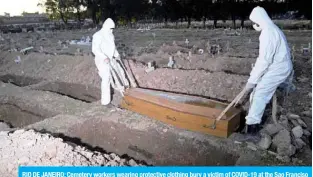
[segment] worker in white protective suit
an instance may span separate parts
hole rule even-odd
[[[111,101],[111,94],[112,72],[112,68],[120,74],[121,78],[120,78],[124,84],[122,85],[129,85],[128,81],[125,76],[124,70],[116,60],[120,57],[119,53],[116,49],[113,32],[114,27],[115,29],[115,24],[112,19],[108,18],[103,24],[102,29],[97,32],[93,35],[92,46],[92,51],[95,56],[95,63],[98,70],[98,73],[102,79],[101,84],[101,105],[109,105]]]
[[[249,19],[254,23],[253,27],[256,31],[260,31],[261,33],[259,37],[259,55],[253,68],[250,74],[250,76],[245,87],[246,93],[250,93],[250,106],[248,114],[246,118],[246,138],[255,138],[258,134],[259,128],[266,105],[269,103],[275,92],[278,87],[285,84],[289,86],[293,72],[293,66],[290,55],[290,52],[287,41],[283,33],[272,21],[264,9],[258,6],[254,8],[250,15]]]

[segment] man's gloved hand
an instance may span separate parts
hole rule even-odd
[[[256,84],[247,83],[244,89],[240,94],[241,95],[238,95],[234,101],[235,101],[235,104],[234,105],[236,106],[242,98],[247,96],[254,88]]]
[[[248,82],[245,87],[246,94],[247,93],[248,93],[252,91],[256,85],[257,84],[252,84]]]
[[[116,58],[115,56],[114,59],[119,60],[121,60],[121,58],[119,54]]]

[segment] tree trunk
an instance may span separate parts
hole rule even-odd
[[[214,18],[214,28],[217,28],[217,20],[218,19]]]
[[[203,28],[206,28],[206,19],[207,18],[203,17]]]
[[[168,19],[167,15],[164,16],[165,23],[165,27],[167,27]]]
[[[59,11],[60,15],[61,18],[65,25],[67,25],[67,20],[64,16],[63,12],[61,11]]]
[[[191,26],[191,17],[189,15],[188,20],[188,24],[187,28],[190,28]]]
[[[91,7],[92,11],[92,20],[94,25],[97,25],[97,17],[96,12],[97,14],[96,7],[95,9],[94,4],[92,8]]]
[[[241,27],[244,28],[244,23],[245,19],[243,17],[241,20]]]
[[[233,24],[233,28],[236,29],[236,19],[234,17],[232,20]]]
[[[79,24],[79,28],[81,25],[81,14],[78,6],[77,8],[77,19]]]
[[[77,17],[79,22],[81,22],[81,15],[80,11],[77,11]]]
[[[133,28],[132,17],[131,18],[130,14],[127,15],[127,20],[130,27],[131,28]]]

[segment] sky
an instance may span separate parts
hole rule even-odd
[[[0,0],[0,15],[4,15],[4,12],[10,13],[11,16],[20,15],[23,11],[32,13],[37,11],[41,13],[45,11],[44,10],[42,7],[37,7],[37,4],[43,0]]]

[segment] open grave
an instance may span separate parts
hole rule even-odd
[[[0,81],[4,82],[5,83],[10,83],[18,86],[23,87],[31,85],[37,84],[42,81],[40,80],[42,79],[36,79],[31,77],[23,76],[20,75],[20,76],[12,74],[8,74],[0,76]]]
[[[94,102],[100,100],[100,89],[99,89],[85,85],[73,83],[59,82],[50,82],[46,83],[42,83],[38,85],[35,85],[31,86],[31,89],[38,90],[53,92],[58,94],[65,95],[74,99],[75,99],[89,103]]]
[[[74,146],[80,145],[91,151],[114,153],[121,157],[130,157],[149,165],[304,165],[311,165],[311,115],[311,62],[308,56],[302,54],[299,48],[299,41],[306,43],[310,38],[308,33],[302,32],[304,37],[299,37],[298,32],[287,33],[292,40],[290,45],[297,45],[299,49],[295,51],[296,91],[288,97],[286,102],[278,107],[278,119],[282,129],[275,129],[274,133],[266,137],[265,149],[258,144],[235,143],[234,137],[242,130],[235,125],[232,130],[233,134],[227,134],[228,138],[220,138],[196,130],[211,127],[212,121],[205,122],[196,120],[184,123],[187,127],[178,127],[174,125],[185,110],[181,110],[181,105],[174,112],[178,115],[166,117],[163,122],[150,116],[144,116],[145,112],[126,110],[118,107],[108,108],[100,105],[100,79],[92,56],[88,50],[80,50],[80,55],[75,54],[77,46],[69,46],[63,47],[58,45],[59,40],[63,42],[72,37],[79,38],[83,35],[91,35],[92,31],[65,31],[57,34],[49,33],[49,40],[41,40],[43,34],[36,34],[33,39],[37,42],[34,46],[36,51],[23,55],[17,52],[0,51],[0,105],[0,120],[12,125],[12,133],[20,128],[37,130],[40,135],[47,133],[56,138],[60,138],[67,143]],[[223,31],[216,30],[208,31],[198,31],[197,36],[193,36],[194,31],[190,30],[173,31],[169,30],[155,30],[156,35],[161,37],[156,39],[151,43],[148,32],[138,32],[131,30],[117,31],[117,43],[124,44],[119,46],[120,53],[127,68],[133,75],[141,89],[148,90],[155,96],[187,105],[193,108],[197,107],[222,110],[243,88],[249,76],[249,72],[256,56],[257,50],[257,33],[251,32],[243,33],[240,37],[223,35]],[[219,54],[208,54],[204,45],[197,43],[200,35],[206,43],[208,39],[212,45],[220,45],[222,49]],[[22,33],[20,36],[7,34],[4,39],[14,38],[24,47],[28,47],[23,40],[31,35]],[[116,90],[114,96],[115,103],[123,103]],[[168,58],[173,55],[174,62],[173,67],[168,67]],[[147,71],[149,62],[155,62],[155,69]],[[188,48],[184,45],[185,36],[190,36]],[[17,55],[21,55],[20,63],[13,62]],[[206,101],[201,100],[214,100],[220,104],[210,104]],[[272,131],[271,126],[264,125],[264,129]],[[197,45],[196,51],[192,53],[192,45]],[[298,139],[294,135],[295,130],[299,130]],[[205,54],[199,54],[198,49],[203,49]],[[198,126],[194,130],[187,128],[194,125]],[[288,141],[283,142],[277,141],[280,137]],[[47,53],[40,52],[41,45]],[[186,99],[187,97],[200,99],[200,100]],[[124,165],[129,163],[118,163],[114,165]],[[217,128],[223,123],[218,121]],[[149,102],[150,106],[158,102]],[[191,115],[197,115],[189,109]],[[162,114],[168,113],[159,109]],[[184,95],[184,97],[174,97],[178,95]],[[68,51],[72,55],[65,55]],[[5,137],[10,136],[7,131]],[[41,164],[40,160],[34,164]],[[31,164],[28,160],[25,164]],[[6,173],[9,169],[3,169]],[[176,40],[177,46],[173,45]]]
[[[5,122],[9,122],[11,126],[15,127],[16,128],[22,128],[28,125],[33,124],[40,121],[41,121],[48,117],[45,117],[43,116],[27,110],[23,110],[23,109],[15,105],[9,104],[0,104],[0,120],[1,120]]]

